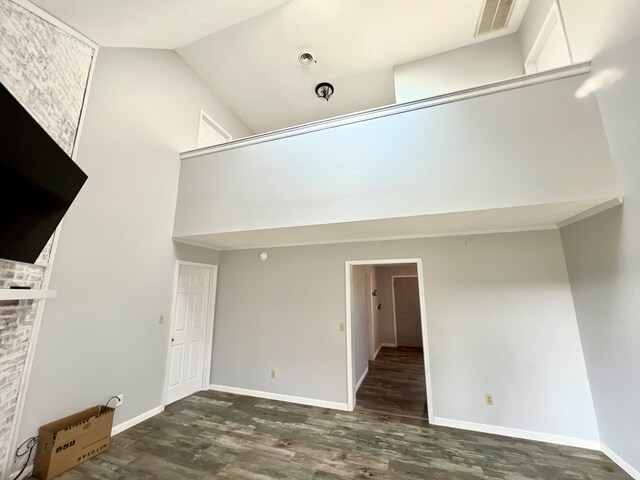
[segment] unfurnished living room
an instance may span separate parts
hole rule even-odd
[[[383,479],[392,480],[640,480],[640,0],[0,0],[0,480]]]

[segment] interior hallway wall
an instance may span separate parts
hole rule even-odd
[[[597,442],[598,433],[558,230],[536,232],[339,244],[268,249],[268,261],[259,261],[260,250],[221,251],[212,366],[212,384],[347,404],[346,340],[338,325],[345,321],[345,261],[393,258],[422,258],[435,417],[534,431]],[[495,406],[487,407],[484,402],[485,392],[494,394]],[[279,371],[276,380],[270,378],[271,368]]]
[[[353,383],[355,387],[367,370],[370,358],[370,344],[376,335],[377,313],[374,303],[374,298],[370,293],[377,288],[376,268],[370,265],[353,266],[351,280],[351,320],[353,352]],[[371,307],[370,318],[367,320],[367,301]],[[372,285],[370,291],[366,284],[369,277]]]
[[[376,344],[376,350],[383,344],[390,345],[396,345],[395,333],[391,277],[394,275],[417,275],[417,269],[415,265],[400,265],[398,266],[377,266],[376,271],[378,282],[378,302],[382,304],[382,308],[379,312],[378,319],[378,329],[379,333]]]
[[[593,63],[593,77],[600,80],[600,86],[595,92],[600,108],[611,151],[624,184],[624,205],[563,228],[562,237],[598,421],[602,443],[635,470],[636,478],[640,478],[640,410],[637,405],[640,394],[640,142],[638,138],[640,125],[640,2],[619,0],[614,2],[599,2],[595,11],[586,8],[591,2],[572,2],[581,15],[572,22],[575,30],[581,17],[586,25],[601,25],[593,29],[595,36],[609,38],[609,44],[598,48]],[[603,3],[611,15],[602,17]],[[608,34],[604,34],[605,25],[609,25]]]
[[[206,84],[174,52],[148,49],[118,49],[102,48],[97,61],[77,160],[89,178],[64,220],[50,287],[58,291],[57,299],[46,302],[21,429],[20,440],[35,434],[40,425],[106,400],[112,395],[124,393],[124,404],[116,410],[115,424],[124,422],[161,405],[169,324],[158,324],[159,314],[170,319],[175,261],[179,259],[216,264],[218,252],[184,245],[174,245],[171,239],[176,200],[180,160],[177,152],[191,147],[196,142],[200,109],[218,113],[217,119],[236,136],[245,135],[249,131],[219,100]]]

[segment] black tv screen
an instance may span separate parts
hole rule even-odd
[[[30,115],[4,86],[0,84],[0,190],[1,194],[0,209],[0,258],[30,263],[34,263],[88,177],[64,151]]]

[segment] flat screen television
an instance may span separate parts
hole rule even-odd
[[[87,176],[21,105],[4,86],[0,85],[0,258],[29,263],[34,263],[52,235],[86,180]]]

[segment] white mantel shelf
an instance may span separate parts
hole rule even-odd
[[[55,298],[57,294],[56,290],[25,289],[24,289],[0,289],[0,301],[7,300],[21,300],[42,299]]]

